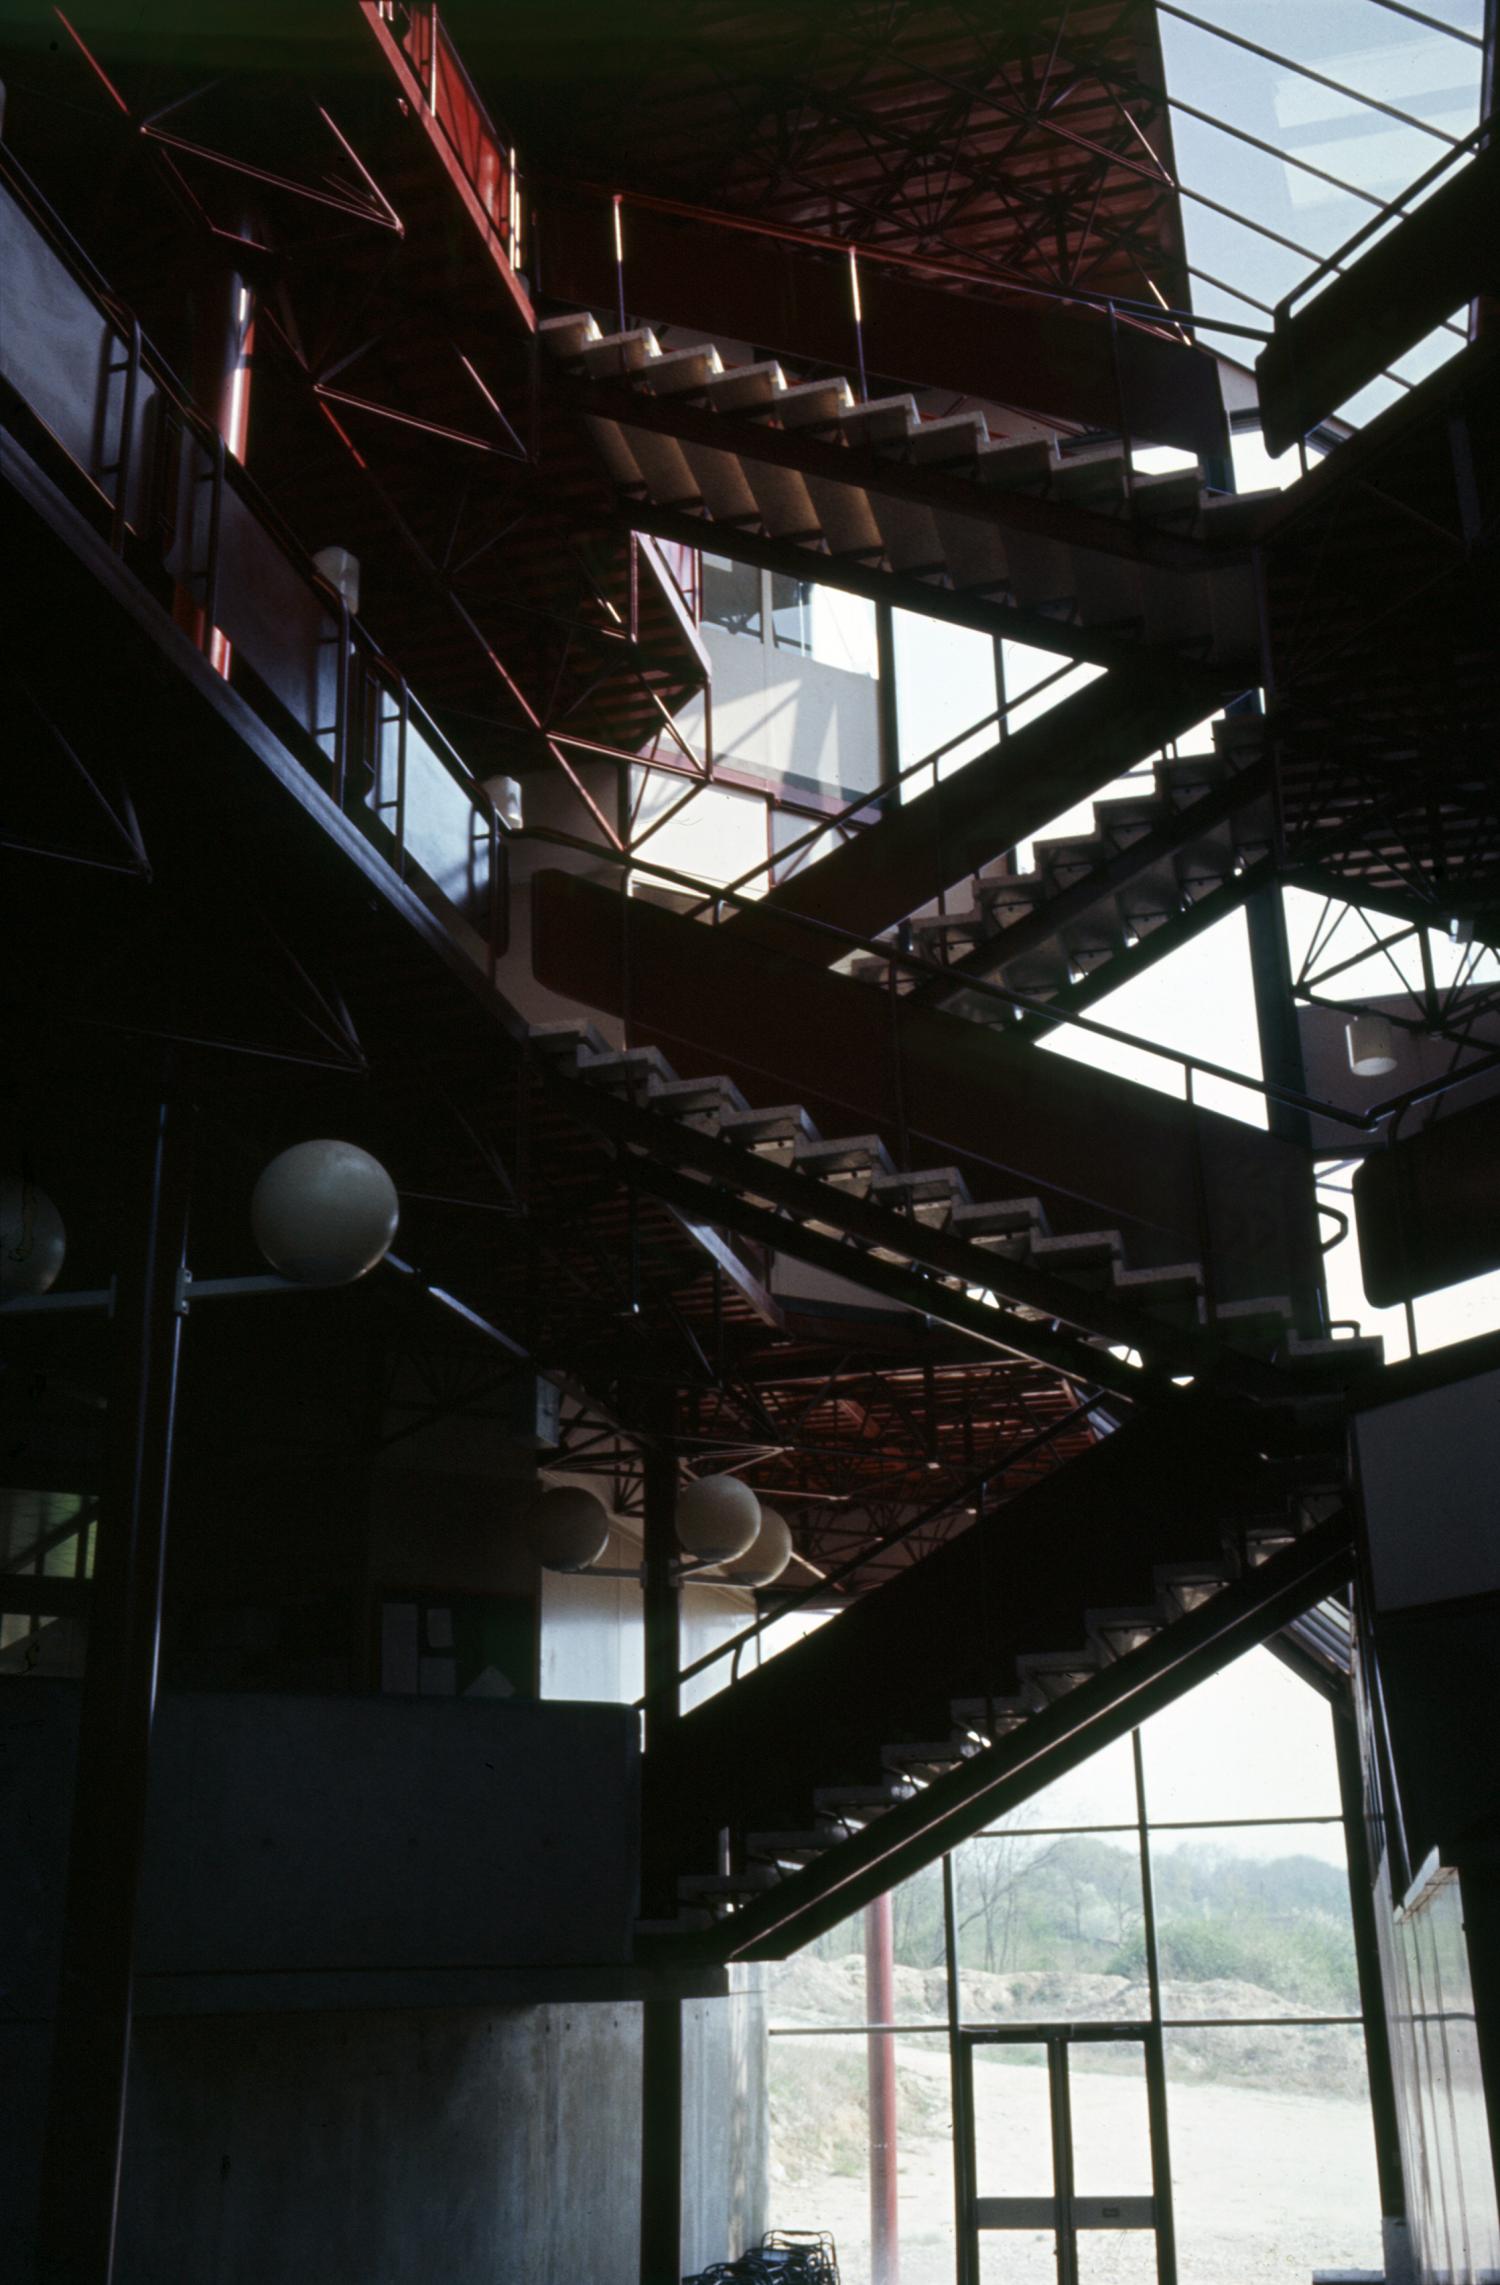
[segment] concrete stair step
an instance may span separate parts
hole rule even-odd
[[[1100,1663],[1096,1650],[1087,1645],[1076,1650],[1064,1652],[1022,1653],[1016,1658],[1016,1665],[1021,1697],[1038,1710],[1066,1695],[1099,1672]]]
[[[841,1822],[864,1822],[913,1797],[915,1789],[910,1783],[892,1778],[882,1782],[862,1785],[836,1785],[817,1789],[814,1794],[814,1809],[819,1816],[836,1818]]]
[[[950,1714],[957,1729],[991,1742],[1015,1730],[1027,1719],[1031,1709],[1021,1697],[1013,1695],[991,1697],[967,1697],[950,1702]]]
[[[1153,1571],[1153,1581],[1163,1601],[1175,1613],[1187,1614],[1200,1607],[1230,1583],[1231,1567],[1225,1559],[1207,1559],[1200,1562],[1156,1566]]]
[[[818,1131],[808,1112],[799,1103],[730,1113],[720,1120],[720,1131],[723,1136],[781,1164],[790,1164],[799,1143],[810,1145],[819,1139]]]
[[[577,1062],[577,1075],[611,1092],[625,1092],[643,1103],[652,1091],[672,1082],[677,1076],[659,1049],[651,1046],[623,1050],[608,1048],[601,1054],[581,1052]]]
[[[957,1734],[945,1740],[885,1747],[882,1751],[882,1765],[893,1772],[904,1773],[923,1779],[943,1773],[970,1758],[981,1749],[973,1738]]]
[[[684,1903],[734,1901],[744,1897],[761,1894],[777,1886],[782,1876],[778,1868],[770,1863],[758,1862],[727,1873],[680,1875],[676,1884],[679,1900]]]
[[[870,1184],[870,1194],[873,1201],[913,1215],[930,1226],[949,1223],[957,1208],[970,1203],[968,1188],[958,1169],[948,1166],[909,1172],[899,1171],[876,1176]]]
[[[796,1146],[793,1158],[796,1168],[848,1193],[863,1196],[878,1177],[895,1175],[895,1168],[888,1149],[881,1136],[873,1134],[833,1139],[811,1139]]]
[[[610,1052],[609,1042],[592,1023],[564,1021],[529,1026],[528,1042],[538,1052],[565,1068],[576,1069],[580,1056],[598,1058]]]
[[[745,1839],[746,1858],[784,1866],[809,1864],[845,1837],[844,1829],[835,1823],[825,1822],[815,1827],[801,1830],[752,1832]]]
[[[1101,1662],[1108,1662],[1127,1655],[1155,1637],[1168,1621],[1166,1613],[1160,1604],[1145,1606],[1123,1607],[1084,1611],[1085,1636],[1097,1647]]]

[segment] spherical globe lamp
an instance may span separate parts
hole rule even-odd
[[[751,1488],[732,1474],[699,1478],[682,1492],[676,1507],[677,1535],[684,1550],[704,1565],[729,1562],[748,1553],[760,1529],[761,1513],[759,1502]]]
[[[42,1295],[52,1287],[61,1271],[66,1251],[66,1233],[62,1218],[51,1198],[25,1177],[0,1175],[0,1301]]]
[[[398,1194],[389,1174],[375,1158],[351,1143],[321,1138],[301,1143],[281,1152],[262,1172],[251,1198],[251,1224],[256,1243],[271,1267],[292,1281],[314,1287],[346,1286],[363,1276],[383,1258],[395,1237],[399,1216]]]
[[[604,1553],[609,1537],[609,1516],[601,1501],[586,1490],[571,1486],[557,1486],[546,1490],[527,1512],[523,1528],[534,1556],[545,1569],[563,1573],[587,1570]]]
[[[790,1528],[778,1512],[762,1506],[759,1533],[746,1554],[723,1567],[723,1576],[736,1584],[756,1588],[768,1586],[781,1576],[792,1556],[793,1544]]]

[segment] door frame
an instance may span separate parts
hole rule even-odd
[[[1018,2044],[1044,2048],[1047,2056],[1053,2173],[1052,2194],[1035,2200],[1036,2212],[1009,2225],[1053,2228],[1059,2285],[1078,2285],[1076,2238],[1080,2229],[1103,2226],[1103,2220],[1080,2215],[1074,2179],[1069,2060],[1072,2047],[1107,2042],[1138,2044],[1144,2052],[1152,2180],[1151,2197],[1120,2202],[1149,2207],[1149,2219],[1124,2222],[1120,2226],[1152,2229],[1155,2243],[1158,2285],[1177,2285],[1172,2190],[1167,2138],[1164,2057],[1160,2027],[1149,2022],[1087,2021],[955,2026],[954,2125],[959,2285],[978,2285],[980,2232],[1008,2225],[981,2222],[980,2209],[988,2203],[978,2193],[973,2068],[976,2047]]]

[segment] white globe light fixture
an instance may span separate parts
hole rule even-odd
[[[322,1138],[298,1144],[281,1153],[264,1168],[251,1197],[251,1222],[256,1244],[271,1267],[290,1280],[316,1288],[355,1283],[384,1257],[396,1235],[400,1205],[393,1180],[380,1162],[354,1144]]]
[[[527,1512],[523,1526],[530,1549],[544,1569],[561,1572],[582,1572],[597,1562],[605,1550],[609,1535],[609,1516],[602,1502],[590,1492],[575,1486],[558,1486],[547,1489]]]
[[[24,1176],[0,1176],[0,1301],[42,1295],[52,1287],[62,1269],[66,1251],[66,1232],[62,1217],[50,1197]]]
[[[677,1537],[684,1551],[704,1564],[717,1564],[731,1561],[748,1553],[761,1527],[761,1509],[754,1491],[735,1476],[723,1475],[699,1478],[683,1491],[676,1506]]]
[[[736,1584],[757,1588],[768,1586],[781,1576],[793,1554],[792,1532],[783,1517],[775,1511],[762,1506],[760,1528],[755,1540],[743,1556],[724,1566],[723,1576]]]
[[[1353,1017],[1345,1028],[1350,1067],[1353,1073],[1362,1077],[1381,1077],[1395,1070],[1397,1064],[1393,1028],[1383,1015],[1368,1013]]]

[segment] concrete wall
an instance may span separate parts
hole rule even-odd
[[[592,1919],[622,1917],[610,1861],[634,1815],[544,1755],[519,1751],[555,1836],[506,1874],[503,1811],[482,1818],[450,1792],[454,1773],[482,1769],[491,1789],[506,1763],[475,1748],[504,1735],[519,1744],[601,1725],[611,1740],[634,1728],[624,1708],[250,1698],[230,1694],[166,1700],[140,1956],[118,2285],[603,2285],[637,2285],[641,2009],[624,1999],[514,2005],[320,2004],[318,1991],[359,1994],[359,1974],[333,1972],[327,1955],[399,1969],[402,1958],[466,1960],[530,1946],[541,1976],[569,1976]],[[0,1684],[0,2093],[0,2276],[30,2285],[78,1703],[76,1686],[28,1680]],[[684,2268],[736,2254],[764,2228],[767,2135],[762,1998],[746,1970],[729,1996],[684,2002],[685,2129]],[[320,1739],[325,1777],[349,1753],[365,1772],[341,1806],[288,1781],[310,1731]],[[391,1814],[385,1779],[405,1770],[405,1815]],[[247,1753],[256,1766],[216,1792],[212,1771],[235,1769]],[[447,1882],[433,1880],[432,1846],[446,1848]]]
[[[150,2021],[139,2026],[132,2072],[119,2285],[476,2285],[637,2285],[640,2009],[622,2005]]]
[[[683,2008],[684,2109],[683,2272],[690,2275],[716,2261],[730,2260],[757,2243],[767,2224],[769,2149],[766,2019],[763,1968],[733,1968],[727,1998],[691,2000]]]
[[[846,797],[876,787],[880,779],[877,685],[871,677],[705,623],[701,632],[713,666],[712,702],[715,757],[721,764],[774,779],[789,777]],[[701,711],[695,702],[682,715],[690,735],[697,736]]]
[[[167,1697],[158,1716],[137,1957],[143,1975],[241,1974],[624,1961],[629,1955],[636,1886],[636,1729],[625,1709],[478,1700],[296,1698],[229,1693]]]

